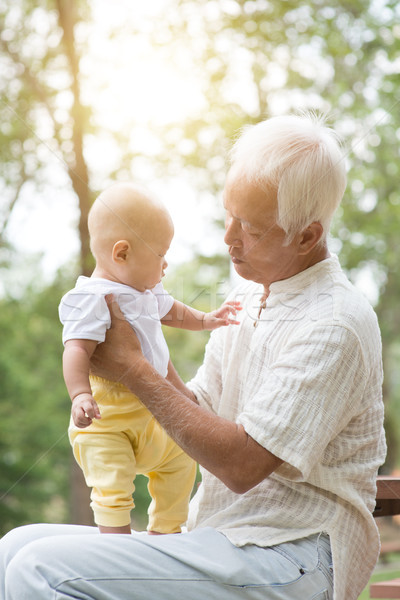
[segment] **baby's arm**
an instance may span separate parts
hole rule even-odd
[[[236,317],[237,311],[242,309],[240,302],[234,301],[227,301],[218,309],[209,313],[199,311],[180,302],[175,300],[173,305],[169,312],[161,320],[162,324],[178,328],[197,331],[202,330],[213,330],[222,326],[226,326],[232,324],[239,324],[239,322],[230,316]]]
[[[72,402],[72,407],[71,411],[74,423],[77,427],[84,428],[92,423],[93,418],[100,419],[101,417],[99,409],[93,397],[89,379],[90,359],[97,345],[97,341],[72,339],[66,342],[63,357],[63,370],[64,378],[68,392]]]

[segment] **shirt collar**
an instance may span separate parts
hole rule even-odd
[[[315,279],[320,277],[329,273],[337,273],[341,271],[341,267],[338,258],[335,254],[331,254],[330,257],[323,260],[293,276],[283,280],[272,283],[269,288],[270,292],[270,296],[285,293],[297,292],[311,284]]]

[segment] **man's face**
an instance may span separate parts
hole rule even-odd
[[[277,202],[273,190],[269,193],[249,182],[242,176],[231,171],[228,176],[224,192],[224,206],[226,210],[225,234],[224,241],[229,247],[229,252],[236,271],[242,277],[264,285],[267,292],[270,284],[276,281],[288,278],[298,272],[298,236],[286,247],[284,243],[286,233],[276,224],[277,214]]]

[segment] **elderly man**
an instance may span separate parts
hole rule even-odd
[[[201,465],[202,482],[191,504],[187,533],[154,537],[141,534],[99,536],[95,529],[56,525],[34,525],[12,531],[0,543],[5,585],[3,600],[66,598],[175,600],[181,598],[315,600],[355,600],[366,584],[379,552],[379,537],[372,517],[377,469],[384,460],[386,450],[383,426],[381,347],[379,328],[373,310],[342,273],[337,257],[330,255],[326,241],[330,223],[345,189],[345,165],[334,133],[315,118],[290,116],[270,119],[244,131],[234,148],[224,194],[226,214],[226,241],[234,268],[246,280],[231,295],[243,303],[239,324],[212,333],[201,369],[186,388],[170,364],[168,380],[163,379],[144,358],[134,334],[122,319],[114,318],[106,343],[98,347],[93,364],[93,372],[125,384],[137,395],[176,442]]]

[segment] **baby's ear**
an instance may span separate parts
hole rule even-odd
[[[130,251],[130,245],[128,241],[126,240],[120,240],[114,244],[112,251],[112,257],[113,261],[118,262],[124,262],[127,260],[129,249]]]

